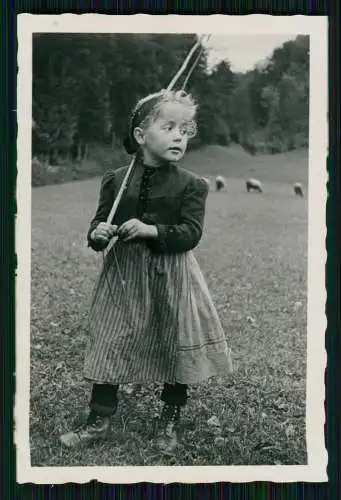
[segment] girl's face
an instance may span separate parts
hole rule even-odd
[[[193,112],[185,107],[183,104],[169,102],[163,104],[156,118],[148,125],[144,128],[135,128],[135,137],[142,149],[144,162],[149,165],[156,166],[165,161],[177,162],[184,156],[190,135],[189,124],[193,118]]]

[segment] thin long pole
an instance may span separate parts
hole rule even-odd
[[[115,199],[112,207],[106,222],[110,224],[114,217],[116,213],[118,206],[125,191],[128,185],[130,176],[133,170],[133,168],[135,164],[136,159],[136,155],[134,155],[133,159],[132,159],[128,169],[120,187],[119,191]]]
[[[204,47],[203,43],[201,43],[201,47],[196,58],[188,72],[181,88],[183,90],[185,89],[190,77],[191,77],[192,73],[197,65],[204,51]],[[207,43],[211,35],[207,35],[206,40]]]
[[[192,48],[184,61],[182,65],[171,81],[166,89],[167,90],[171,90],[174,86],[185,70],[192,56],[196,50],[201,44],[202,41],[204,37],[204,35],[202,35],[195,44]]]

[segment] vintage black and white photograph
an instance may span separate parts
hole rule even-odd
[[[180,24],[180,16],[112,16],[23,16],[19,16],[18,88],[17,353],[16,436],[19,476],[34,482],[63,482],[105,477],[117,483],[116,467],[126,472],[125,481],[157,480],[157,469],[165,471],[163,477],[205,481],[201,466],[210,466],[220,480],[326,480],[327,454],[324,447],[325,293],[324,287],[327,114],[326,24],[323,18],[252,16],[210,16]]]

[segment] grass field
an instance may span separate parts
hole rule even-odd
[[[151,439],[154,418],[160,408],[159,396],[161,386],[122,388],[119,408],[109,440],[80,450],[65,450],[58,442],[58,435],[67,430],[86,408],[90,386],[82,380],[83,353],[86,341],[84,325],[93,285],[101,264],[101,257],[85,247],[85,234],[97,203],[99,179],[33,189],[32,213],[31,395],[30,420],[31,461],[33,466],[194,465],[221,465],[306,464],[305,417],[307,243],[307,200],[293,196],[291,183],[297,180],[307,184],[307,156],[305,152],[265,157],[250,157],[241,150],[210,146],[203,151],[191,153],[185,161],[185,166],[205,175],[223,174],[227,179],[228,189],[224,192],[210,191],[203,239],[195,253],[207,281],[231,345],[235,370],[233,376],[226,379],[213,379],[199,386],[191,387],[189,403],[184,413],[184,431],[182,444],[172,457],[163,457],[156,450]],[[264,194],[247,194],[243,179],[249,175],[264,181]],[[221,425],[213,428],[206,422],[214,415]]]

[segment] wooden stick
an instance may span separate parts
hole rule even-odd
[[[192,48],[178,71],[171,81],[166,90],[167,91],[171,90],[173,87],[185,70],[192,56],[195,51],[200,45],[204,35],[202,35],[198,40],[194,46]]]
[[[111,224],[111,222],[113,219],[121,199],[128,185],[128,182],[136,161],[136,156],[135,154],[130,164],[126,174],[123,180],[118,193],[115,199],[107,220],[107,223]]]
[[[201,48],[195,60],[192,65],[187,74],[184,82],[181,88],[183,90],[185,90],[185,88],[193,71],[197,65],[203,53],[204,49],[202,42],[201,43]],[[207,35],[206,39],[206,43],[209,40],[211,35]]]

